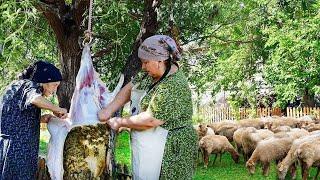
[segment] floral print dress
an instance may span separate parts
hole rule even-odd
[[[192,106],[191,91],[188,85],[187,80],[182,71],[178,70],[177,72],[166,77],[145,96],[141,103],[141,107],[142,111],[150,111],[155,118],[165,121],[165,122],[161,127],[169,131],[165,147],[163,160],[162,163],[160,179],[182,179],[186,180],[192,178],[194,172],[196,156],[197,156],[197,135],[192,125],[192,115],[193,111]],[[140,89],[150,86],[150,77],[142,79]]]

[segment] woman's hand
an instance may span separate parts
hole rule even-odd
[[[52,118],[56,117],[50,114],[45,114],[41,116],[40,121],[42,123],[48,123],[51,119]]]
[[[63,119],[67,118],[68,114],[67,109],[58,107],[57,109],[53,111],[53,114],[58,117],[62,119]]]
[[[122,118],[118,117],[114,117],[114,118],[109,119],[107,122],[108,125],[114,130],[118,131],[121,126]]]
[[[98,117],[101,122],[105,122],[109,120],[112,116],[112,112],[108,111],[108,107],[107,109],[103,109],[98,112]]]

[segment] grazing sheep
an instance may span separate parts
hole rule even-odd
[[[209,127],[208,128],[206,124],[200,124],[198,125],[194,125],[194,129],[195,128],[199,138],[199,140],[206,135],[213,135],[215,134],[213,129]]]
[[[263,175],[266,176],[269,174],[270,164],[273,160],[279,161],[285,157],[291,146],[293,139],[292,137],[288,137],[280,138],[273,137],[265,140],[260,141],[257,146],[249,160],[246,162],[246,166],[250,174],[254,174],[255,170],[255,167],[256,163],[261,162],[263,169]]]
[[[288,132],[286,132],[287,134],[295,139],[297,139],[304,136],[309,135],[309,132],[306,130],[304,129],[294,128],[292,129]]]
[[[233,136],[234,132],[238,129],[239,125],[236,123],[232,124],[230,123],[228,124],[223,124],[215,130],[216,134],[221,135],[227,137],[227,138],[231,143],[233,140]]]
[[[255,149],[259,141],[264,140],[264,139],[272,137],[275,134],[271,131],[266,129],[259,129],[261,130],[257,130],[254,132],[249,132],[247,131],[243,133],[242,138],[242,146],[245,160],[247,160],[249,156],[250,157],[252,153]]]
[[[208,123],[208,127],[212,128],[214,131],[215,132],[217,132],[218,129],[223,126],[228,126],[228,125],[232,126],[233,125],[237,125],[237,122],[235,121],[229,120],[225,120],[227,121],[216,122],[209,124]]]
[[[275,133],[282,132],[287,132],[291,130],[291,127],[287,126],[280,126],[276,127],[271,127],[271,129],[270,130]]]
[[[312,123],[308,125],[303,128],[310,132],[320,130],[320,124],[318,124]]]
[[[288,126],[292,128],[296,128],[297,126],[297,122],[298,124],[299,120],[295,118],[283,117],[279,117],[281,118],[273,118],[268,120],[265,124],[265,129],[270,129],[268,130],[274,129],[280,126]]]
[[[320,139],[316,139],[318,140],[309,141],[302,143],[296,151],[297,155],[302,167],[302,176],[303,180],[307,180],[307,179],[309,175],[309,169],[313,166],[318,167],[318,170],[315,178],[316,180],[319,173],[320,161]]]
[[[208,128],[206,124],[197,124],[199,125],[194,125],[194,129],[195,128],[198,135],[198,140],[199,142],[201,138],[207,135],[213,135],[215,134],[212,128],[209,127]],[[203,156],[202,152],[201,151],[200,147],[198,147],[198,161],[201,157],[201,155]]]
[[[237,152],[225,136],[217,135],[209,135],[205,136],[200,140],[199,145],[203,153],[204,157],[204,163],[205,167],[207,167],[209,162],[209,158],[210,154],[216,154],[214,161],[214,164],[217,157],[217,154],[222,154],[225,152],[229,152],[231,155],[233,160],[237,163],[239,162],[239,155]]]
[[[243,127],[238,129],[234,132],[233,136],[233,140],[235,144],[236,148],[238,152],[238,153],[242,153],[243,155],[242,141],[243,137],[242,137],[245,132],[255,132],[257,129],[253,127]]]
[[[258,118],[254,119],[246,119],[240,120],[238,124],[241,126],[239,127],[253,127],[257,129],[263,129],[264,127],[264,122]]]
[[[296,170],[295,162],[297,161],[297,155],[296,151],[302,143],[310,141],[313,141],[318,138],[319,140],[320,138],[320,134],[318,133],[319,134],[315,134],[301,137],[301,138],[294,140],[288,153],[284,159],[279,163],[278,162],[277,169],[278,177],[280,180],[284,180],[286,175],[291,165],[292,169],[291,175],[292,179],[295,178],[296,174],[295,172]]]
[[[297,120],[297,128],[304,128],[310,124],[314,123],[314,121],[310,118],[305,116],[303,117],[302,117],[298,119]]]

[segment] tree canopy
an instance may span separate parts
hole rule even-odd
[[[274,106],[285,107],[301,98],[301,105],[307,105],[312,106],[318,103],[315,100],[320,91],[319,81],[320,25],[320,0],[237,0],[229,1],[214,0],[144,0],[110,1],[94,0],[93,28],[94,44],[92,50],[96,68],[106,82],[110,82],[120,73],[132,67],[132,62],[137,62],[137,71],[139,66],[138,60],[134,59],[135,51],[141,39],[156,33],[172,35],[179,43],[183,50],[183,59],[180,63],[182,68],[186,73],[192,86],[200,93],[210,90],[213,95],[221,91],[230,91],[229,101],[231,105],[239,107]],[[58,65],[62,68],[69,62],[60,44],[67,33],[71,34],[77,31],[75,39],[80,42],[87,27],[88,0],[29,0],[21,1],[10,0],[0,2],[0,66],[1,78],[0,89],[4,88],[26,66],[38,59],[46,59]],[[57,13],[64,25],[63,36],[58,36],[51,17],[48,13]],[[78,56],[71,56],[71,60],[79,58]],[[65,48],[70,48],[69,43]],[[76,40],[70,44],[76,44]]]

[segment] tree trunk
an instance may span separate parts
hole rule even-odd
[[[128,83],[131,79],[131,77],[134,77],[141,68],[141,62],[139,58],[138,57],[138,49],[141,43],[147,38],[155,34],[159,27],[158,28],[159,25],[157,19],[157,10],[161,3],[161,0],[144,0],[145,7],[144,12],[143,19],[141,25],[140,31],[133,45],[132,52],[130,56],[128,58],[123,72],[125,77],[123,86]]]
[[[64,0],[43,0],[37,4],[36,7],[40,12],[42,12],[45,18],[52,29],[57,40],[58,45],[60,54],[61,72],[62,70],[63,81],[62,81],[58,91],[58,97],[60,106],[69,109],[75,85],[75,81],[77,73],[80,67],[81,57],[81,49],[79,43],[79,37],[83,36],[84,29],[80,26],[83,21],[83,17],[84,12],[88,9],[89,4],[89,0],[74,0],[71,5],[66,4]]]
[[[305,89],[304,94],[302,99],[302,103],[304,107],[314,107],[315,105],[314,95],[309,93],[309,90],[307,89]]]
[[[61,69],[63,77],[63,80],[58,91],[58,97],[60,106],[69,109],[71,100],[74,90],[76,81],[76,77],[79,69],[80,68],[81,58],[81,50],[79,45],[78,42],[79,35],[75,32],[67,39],[63,45],[58,45],[60,46],[61,58],[60,56]]]

